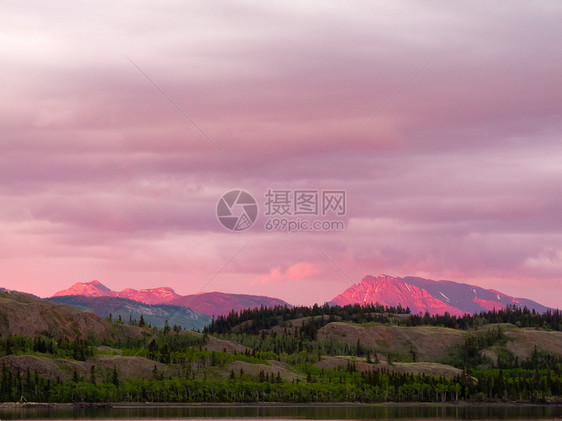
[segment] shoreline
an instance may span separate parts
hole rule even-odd
[[[61,409],[126,409],[179,408],[316,408],[359,407],[448,407],[455,408],[478,407],[482,408],[491,407],[562,407],[562,402],[531,403],[527,402],[463,402],[388,402],[374,403],[352,402],[310,402],[298,403],[276,402],[245,402],[236,403],[224,402],[206,403],[188,402],[184,403],[146,402],[125,402],[91,403],[86,402],[64,403],[30,402],[21,403],[17,402],[8,402],[0,403],[0,409],[34,409],[38,408]]]

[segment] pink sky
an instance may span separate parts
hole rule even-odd
[[[235,1],[231,2],[62,2],[21,1],[0,4],[0,260],[1,286],[47,296],[76,282],[96,279],[114,289],[171,286],[180,294],[197,293],[245,244],[249,244],[203,289],[276,296],[294,304],[324,303],[351,284],[335,265],[356,283],[367,274],[411,275],[471,283],[559,308],[562,297],[562,52],[562,4],[557,1],[494,3],[484,1],[292,2]],[[345,232],[268,233],[264,230],[263,195],[268,188],[346,189],[348,201]],[[256,226],[242,233],[227,232],[217,221],[214,208],[223,192],[240,187],[257,196],[261,208]],[[352,136],[431,58],[425,69],[317,178],[314,173]],[[160,87],[248,174],[244,177],[130,62],[129,57]]]

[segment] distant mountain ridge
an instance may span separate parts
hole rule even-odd
[[[355,284],[329,302],[337,305],[378,303],[383,305],[409,307],[412,313],[418,313],[443,314],[447,312],[452,315],[461,316],[468,313],[476,313],[502,309],[509,305],[514,305],[527,308],[542,313],[546,312],[549,308],[531,300],[522,298],[515,298],[499,292],[467,284],[450,281],[435,281],[417,277],[407,277],[401,278],[384,275],[376,277],[370,275],[363,278],[359,284]]]
[[[268,307],[281,306],[286,306],[291,307],[291,305],[282,300],[270,297],[242,294],[234,294],[218,292],[205,293],[182,296],[169,302],[170,304],[186,306],[205,314],[216,315],[225,315],[233,311],[238,311],[249,308],[256,308],[262,306]]]
[[[98,281],[85,282],[87,283],[77,282],[68,289],[56,292],[52,297],[65,296],[79,296],[100,297],[104,296],[109,297],[116,297],[123,298],[148,304],[164,304],[182,296],[175,293],[174,289],[167,287],[137,290],[132,288],[128,288],[121,291],[113,291]]]
[[[121,291],[113,291],[96,280],[87,283],[77,282],[68,289],[57,292],[50,298],[68,296],[107,297],[122,298],[152,305],[165,304],[187,307],[197,312],[212,316],[226,315],[232,311],[238,311],[243,309],[264,306],[269,307],[291,305],[280,299],[263,296],[215,292],[203,293],[182,296],[176,293],[172,288],[166,287],[139,290],[128,288]]]
[[[59,304],[69,305],[84,311],[90,311],[105,319],[111,314],[114,321],[120,317],[125,324],[131,319],[138,321],[142,315],[146,323],[159,328],[163,328],[167,320],[170,326],[177,325],[189,330],[193,329],[197,330],[201,330],[210,324],[212,319],[209,315],[198,312],[184,306],[165,304],[148,304],[124,298],[107,296],[97,296],[75,295],[71,296],[58,296],[45,299],[47,301]]]

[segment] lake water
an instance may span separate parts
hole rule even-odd
[[[541,406],[523,405],[519,406],[499,405],[428,406],[402,405],[375,405],[299,406],[222,406],[198,405],[196,406],[164,406],[160,407],[130,406],[110,408],[81,408],[65,407],[49,408],[45,407],[31,408],[0,408],[0,420],[21,419],[45,419],[54,420],[61,419],[85,420],[96,419],[147,420],[188,418],[209,421],[230,419],[251,418],[255,420],[280,419],[348,420],[385,419],[408,420],[446,420],[455,419],[478,420],[514,419],[521,420],[549,420],[562,419],[562,406]]]

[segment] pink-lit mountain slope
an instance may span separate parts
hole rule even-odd
[[[449,281],[434,281],[421,278],[411,277],[399,278],[385,275],[381,275],[377,277],[367,276],[358,284],[352,286],[329,302],[337,305],[378,303],[383,305],[409,307],[412,313],[418,313],[443,314],[447,312],[452,315],[461,315],[469,313],[503,309],[508,305],[525,306],[531,310],[546,312],[548,308],[531,300],[520,298],[515,298],[499,292],[471,285]]]
[[[383,305],[395,307],[399,305],[405,308],[409,307],[412,313],[416,313],[428,311],[432,314],[441,314],[448,312],[453,315],[461,315],[465,313],[457,308],[453,307],[434,297],[425,290],[421,288],[405,283],[399,279],[384,275],[377,276],[379,277],[368,276],[364,277],[360,283],[352,286],[333,299],[331,303],[342,306],[350,304],[372,304],[377,303]]]
[[[99,296],[104,296],[124,298],[148,304],[165,304],[181,296],[175,293],[173,289],[168,287],[164,287],[149,289],[143,289],[139,290],[128,288],[121,291],[113,291],[95,279],[94,281],[85,283],[77,282],[69,288],[55,293],[52,297],[61,296],[67,296],[74,295],[98,297]]]

